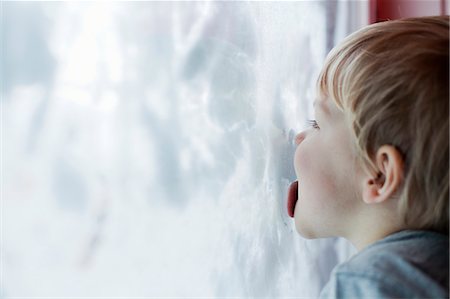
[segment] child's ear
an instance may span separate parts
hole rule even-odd
[[[369,174],[364,177],[363,186],[363,191],[362,193],[364,202],[368,204],[381,203],[391,198],[400,187],[403,181],[404,162],[401,154],[394,146],[388,145],[382,145],[377,151],[375,159],[375,162],[378,168],[378,174],[374,175]]]

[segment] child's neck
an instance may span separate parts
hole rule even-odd
[[[355,247],[358,251],[360,251],[372,244],[392,234],[400,231],[404,229],[394,229],[396,230],[384,231],[382,232],[361,234],[360,236],[356,236],[356,235],[348,239]]]
[[[375,213],[381,211],[375,211],[373,208],[370,213],[361,214],[361,217],[348,228],[346,239],[350,241],[355,246],[358,251],[360,251],[369,245],[386,237],[396,232],[408,229],[400,221],[401,217],[395,215],[391,215],[387,212],[383,213]]]

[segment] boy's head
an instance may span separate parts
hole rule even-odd
[[[306,237],[324,237],[334,235],[357,239],[361,239],[361,231],[378,233],[379,237],[401,229],[429,229],[448,233],[449,188],[449,18],[442,16],[404,19],[370,25],[351,35],[330,52],[318,80],[318,95],[315,107],[318,125],[298,135],[297,140],[298,145],[294,162],[298,180],[298,205],[291,208],[291,214],[295,214],[297,230]]]

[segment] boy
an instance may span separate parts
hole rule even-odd
[[[449,16],[402,19],[370,25],[351,35],[330,52],[318,80],[318,96],[314,106],[316,117],[311,128],[297,135],[294,162],[297,179],[290,187],[288,198],[288,213],[294,218],[297,231],[306,238],[316,238],[338,236],[348,239],[359,251],[355,256],[335,268],[328,283],[321,292],[321,298],[443,298],[449,296],[449,108]]]

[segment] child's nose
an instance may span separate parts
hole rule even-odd
[[[295,144],[298,145],[305,139],[306,133],[307,132],[304,131],[300,132],[300,133],[296,135],[295,140]]]

